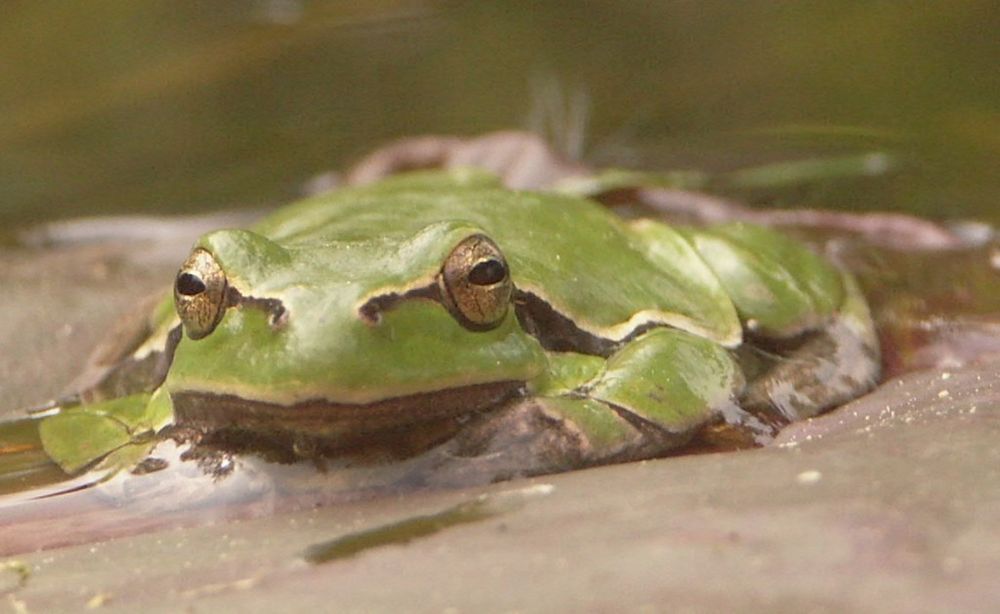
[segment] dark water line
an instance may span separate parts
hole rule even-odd
[[[452,527],[482,521],[509,511],[512,507],[497,507],[495,502],[487,498],[479,498],[472,501],[464,502],[433,514],[419,516],[361,531],[309,546],[303,553],[303,558],[310,563],[317,564],[350,557],[370,549],[393,544],[405,544],[417,539],[430,536]]]

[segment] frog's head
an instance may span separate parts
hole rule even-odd
[[[502,249],[479,229],[462,221],[431,224],[408,236],[297,243],[294,237],[284,238],[281,245],[253,232],[229,230],[210,233],[200,240],[176,277],[173,300],[187,337],[178,341],[165,383],[179,421],[251,429],[283,428],[323,435],[364,432],[475,410],[512,394],[544,369],[545,359],[541,345],[519,327],[512,303],[512,280]]]

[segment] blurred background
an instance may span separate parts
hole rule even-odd
[[[994,0],[950,0],[946,2],[601,1],[493,2],[242,0],[113,0],[73,3],[57,0],[9,1],[0,12],[0,224],[9,229],[55,219],[103,213],[191,212],[277,203],[295,196],[310,176],[349,163],[378,145],[399,136],[429,133],[475,134],[508,127],[540,131],[561,149],[590,163],[656,169],[694,169],[718,173],[795,160],[876,160],[866,172],[835,173],[802,189],[744,184],[739,196],[768,205],[905,210],[940,218],[974,218],[1000,223],[1000,5]]]

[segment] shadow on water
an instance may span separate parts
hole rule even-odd
[[[479,522],[517,510],[524,505],[528,497],[549,494],[552,486],[542,484],[517,490],[481,495],[473,500],[460,503],[435,513],[413,517],[375,527],[312,545],[305,550],[303,557],[307,562],[318,564],[351,557],[371,549],[385,546],[406,544],[414,540],[431,536],[452,527]]]
[[[308,562],[316,564],[350,557],[373,548],[394,544],[403,544],[438,533],[450,527],[481,521],[499,515],[499,511],[490,509],[486,500],[476,500],[459,504],[434,514],[415,517],[356,533],[351,534],[311,546],[303,553],[303,558]]]

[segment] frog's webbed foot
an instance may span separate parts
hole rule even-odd
[[[871,315],[856,283],[850,276],[845,275],[845,300],[841,309],[825,327],[807,336],[801,344],[786,352],[782,352],[778,361],[760,377],[748,385],[740,401],[741,406],[751,411],[778,416],[789,421],[813,416],[844,403],[871,389],[878,381],[881,366],[878,341]]]

